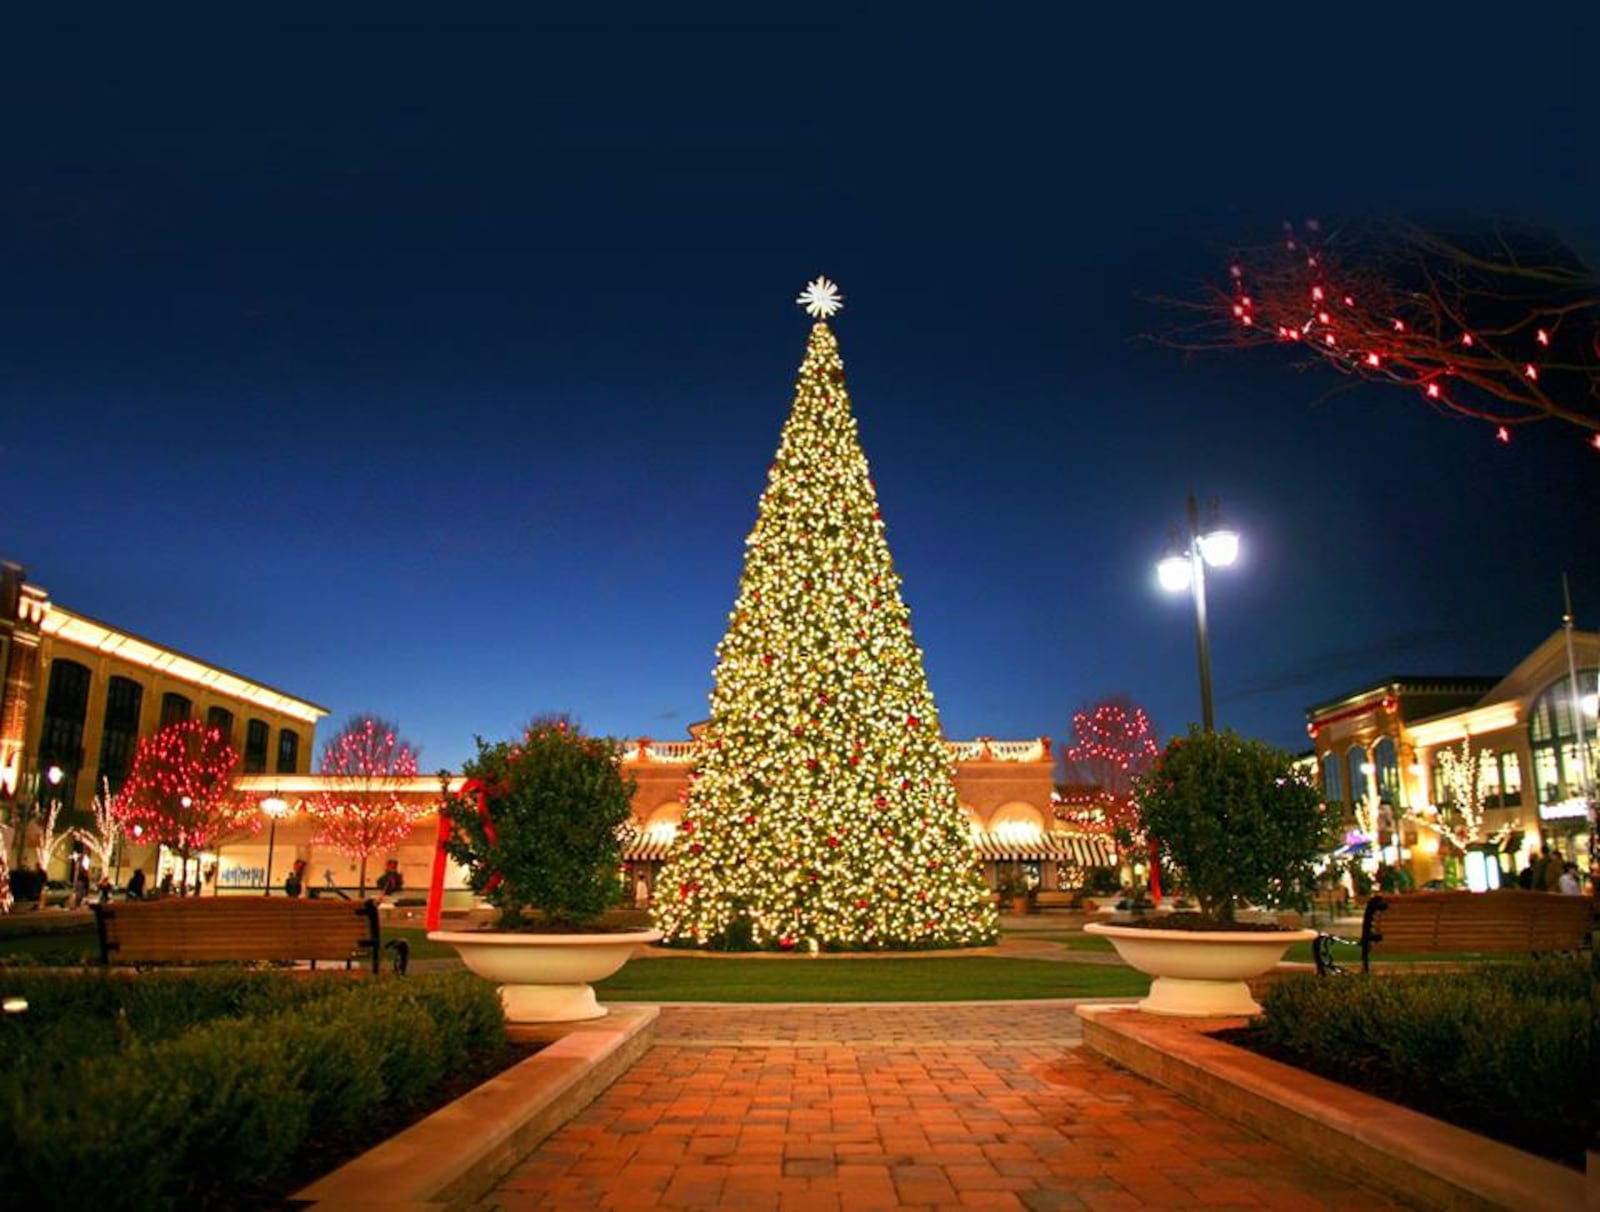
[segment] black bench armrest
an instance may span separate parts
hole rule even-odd
[[[1347,938],[1327,933],[1319,933],[1312,944],[1312,951],[1318,976],[1347,974],[1348,970],[1334,959],[1332,949],[1335,944],[1357,947],[1361,946],[1361,940]]]

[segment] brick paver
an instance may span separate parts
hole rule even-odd
[[[612,1087],[520,1164],[481,1207],[511,1211],[527,1208],[722,1208],[856,1212],[896,1208],[1072,1209],[1169,1208],[1375,1209],[1396,1206],[1294,1157],[1288,1151],[1080,1050],[1078,1021],[1068,1003],[974,1005],[664,1007],[653,1047]]]

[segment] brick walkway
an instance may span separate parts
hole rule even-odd
[[[654,1046],[626,1075],[514,1170],[481,1208],[701,1209],[858,1210],[905,1208],[1110,1209],[1167,1208],[1377,1209],[1393,1206],[1078,1049],[1078,1021],[1067,1003],[1034,1003],[981,1006],[668,1007],[663,1010]]]

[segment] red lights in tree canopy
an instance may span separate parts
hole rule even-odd
[[[1285,240],[1242,252],[1229,263],[1226,282],[1199,299],[1165,300],[1194,320],[1162,341],[1188,350],[1296,342],[1309,358],[1356,377],[1408,387],[1439,410],[1487,421],[1496,433],[1550,418],[1600,432],[1600,277],[1568,243],[1535,228],[1499,225],[1444,232],[1408,224],[1340,228],[1326,233],[1309,221],[1303,236],[1287,223]]]
[[[369,716],[353,716],[323,747],[320,772],[326,777],[326,786],[311,802],[308,809],[317,826],[316,841],[332,845],[359,862],[358,894],[364,894],[369,857],[402,843],[422,819],[433,812],[432,804],[404,802],[400,797],[395,783],[418,773],[418,752],[399,736],[396,724]]]
[[[1086,827],[1101,826],[1111,834],[1119,850],[1143,849],[1144,839],[1133,789],[1138,779],[1154,762],[1160,753],[1156,732],[1146,712],[1124,696],[1111,696],[1073,715],[1068,746],[1063,752],[1063,782],[1066,788],[1057,803],[1056,816]]]
[[[178,854],[184,865],[199,851],[256,833],[263,822],[253,803],[235,796],[231,783],[238,758],[219,730],[198,720],[177,721],[140,741],[124,785],[112,802],[111,812],[124,828],[148,842],[155,842]]]

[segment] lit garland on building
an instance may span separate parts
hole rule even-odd
[[[836,286],[819,278],[800,299],[816,317],[788,419],[750,537],[738,597],[718,653],[710,720],[701,737],[681,827],[657,886],[656,921],[669,941],[697,945],[748,945],[770,949],[865,949],[978,945],[993,940],[998,924],[953,783],[953,770],[892,560],[846,388],[842,358],[825,318],[841,306]]]
[[[180,856],[186,869],[190,856],[226,841],[252,836],[264,823],[253,804],[232,792],[232,775],[239,758],[218,729],[197,720],[177,721],[140,741],[125,783],[112,802],[111,811],[127,832],[149,843],[159,843]]]
[[[434,813],[435,804],[406,804],[393,789],[392,780],[414,777],[418,771],[418,753],[400,737],[394,724],[369,717],[354,717],[324,745],[320,772],[328,779],[328,789],[318,792],[308,809],[318,829],[314,841],[333,846],[359,863],[358,889],[364,894],[369,857],[403,843],[419,823]]]

